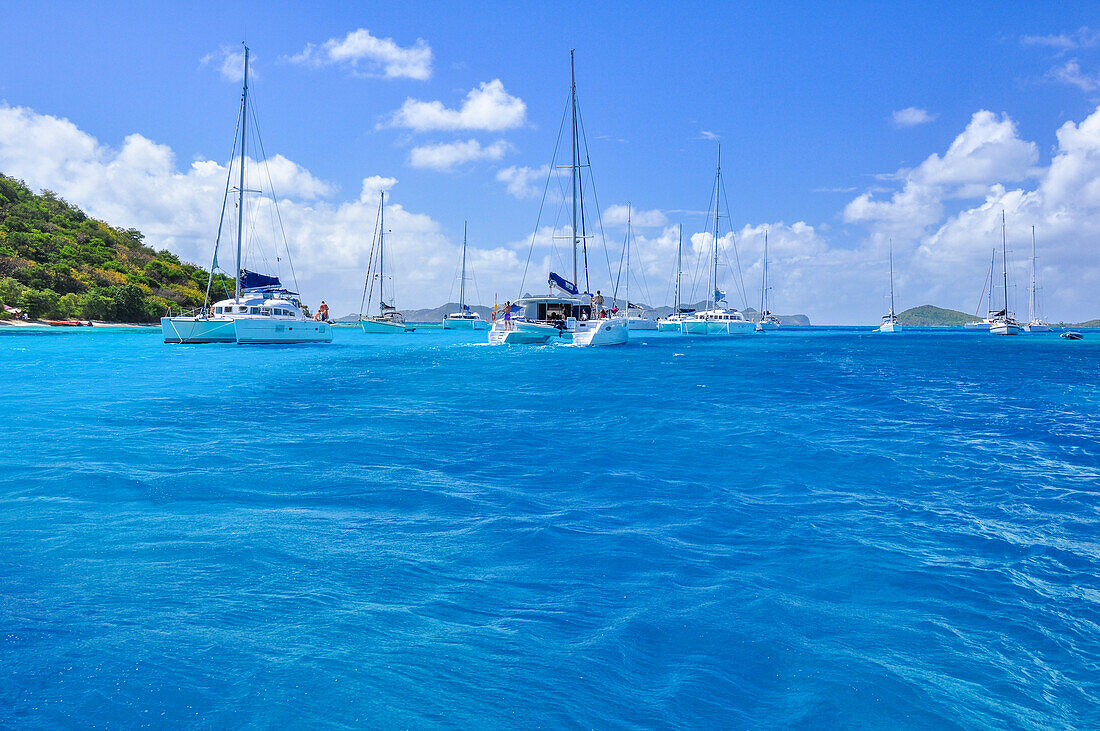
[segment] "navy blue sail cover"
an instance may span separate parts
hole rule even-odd
[[[568,294],[573,295],[577,295],[579,291],[577,287],[572,283],[555,273],[551,272],[549,275],[549,284],[557,287]]]
[[[243,268],[241,271],[241,287],[245,289],[251,288],[270,287],[277,287],[282,285],[278,277],[252,272]]]

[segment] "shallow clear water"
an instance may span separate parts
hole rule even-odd
[[[476,335],[422,330],[407,336],[375,336],[339,329],[331,347],[164,346],[155,330],[0,331],[0,726],[595,727],[1097,727],[1100,713],[1100,335],[1071,343],[1050,335],[1000,339],[980,334],[775,333],[748,339],[689,339],[655,334],[621,348],[490,348]]]

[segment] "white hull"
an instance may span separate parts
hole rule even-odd
[[[990,330],[990,324],[987,322],[972,322],[964,324],[964,329],[969,330],[987,332]]]
[[[629,329],[633,331],[656,331],[659,329],[658,322],[652,319],[635,317],[631,317],[629,320]]]
[[[233,318],[164,317],[160,320],[165,343],[196,344],[201,343],[234,343],[237,339]]]
[[[488,322],[482,319],[475,319],[453,318],[447,317],[444,321],[444,329],[451,330],[460,330],[483,331],[487,330],[491,327]]]
[[[627,343],[629,339],[629,327],[623,318],[612,318],[578,322],[572,336],[572,344],[579,346],[596,346],[619,345]]]
[[[266,318],[238,318],[235,322],[237,342],[241,344],[286,344],[309,343],[328,343],[332,341],[332,329],[330,324],[324,321]]]
[[[1021,326],[1015,323],[996,322],[990,325],[989,333],[996,335],[1015,335],[1021,333]]]
[[[658,322],[658,330],[661,332],[679,332],[681,328],[681,323],[678,321],[665,321],[663,320]]]
[[[902,328],[899,324],[890,322],[884,322],[875,332],[884,333],[897,333],[901,332]]]
[[[415,328],[406,324],[389,321],[369,320],[360,320],[360,326],[365,333],[386,334],[395,334],[400,333],[413,332]]]
[[[502,319],[496,321],[489,331],[488,340],[489,344],[526,345],[538,345],[545,344],[552,339],[562,339],[562,331],[556,327],[539,323],[532,323],[512,320],[508,322]]]
[[[1024,330],[1030,333],[1048,333],[1053,331],[1048,324],[1039,322],[1034,322],[1028,324],[1023,327]]]
[[[755,331],[769,331],[778,329],[780,325],[775,322],[770,322],[763,321],[756,323]]]
[[[681,333],[692,335],[750,335],[756,333],[756,324],[748,321],[718,321],[686,320],[681,323]]]

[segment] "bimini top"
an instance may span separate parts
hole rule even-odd
[[[242,269],[240,275],[241,289],[246,290],[279,292],[294,295],[298,293],[287,291],[281,284],[279,277],[253,272],[246,269]]]

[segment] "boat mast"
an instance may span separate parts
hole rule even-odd
[[[764,253],[763,262],[762,285],[761,310],[760,314],[761,322],[767,313],[767,285],[768,279],[767,275],[768,263],[768,232],[765,231]]]
[[[995,263],[995,247],[993,247],[991,251],[991,264],[989,272],[989,288],[987,294],[987,314],[992,314],[992,292],[994,279]]]
[[[379,286],[379,300],[380,304],[379,311],[380,316],[385,315],[384,290],[384,272],[383,265],[385,228],[384,223],[384,197],[385,193],[383,189],[380,194],[379,231],[379,266],[378,270]]]
[[[1028,314],[1029,323],[1035,321],[1036,291],[1036,265],[1037,263],[1035,237],[1035,228],[1033,224],[1032,229],[1032,237],[1033,241],[1031,263],[1031,283],[1029,295],[1029,316]]]
[[[708,306],[713,298],[713,306],[707,309],[716,309],[718,304],[717,295],[718,244],[719,226],[719,209],[721,178],[721,150],[720,143],[718,143],[718,153],[716,183],[715,212],[713,240],[713,261],[710,293],[708,299]]]
[[[465,292],[466,270],[466,258],[467,236],[467,222],[464,220],[464,234],[462,256],[462,262],[460,288],[460,313],[465,312]]]
[[[243,200],[245,188],[245,151],[247,135],[247,105],[249,48],[244,46],[244,77],[242,97],[241,126],[241,151],[239,185],[238,191],[239,195],[238,208],[238,230],[236,256],[235,303],[240,304],[241,278],[242,239],[243,231]]]
[[[625,291],[626,307],[625,311],[627,322],[629,322],[630,310],[629,294],[630,260],[631,236],[632,233],[631,224],[632,204],[628,203],[628,224],[626,246],[626,270]]]
[[[678,317],[682,306],[681,297],[682,261],[682,223],[678,227],[678,247],[676,287],[676,313]]]
[[[1004,315],[1006,322],[1008,319],[1008,300],[1007,277],[1007,258],[1006,235],[1005,213],[1002,209],[1002,263],[1004,291]]]
[[[579,166],[578,134],[576,92],[574,61],[574,50],[571,48],[570,55],[572,138],[571,176],[572,188],[572,220],[573,256],[573,274],[572,281],[575,287],[579,288],[577,255],[578,241],[577,227],[578,223],[578,188]]]
[[[889,241],[890,283],[890,308],[889,313],[890,321],[893,322],[895,318],[894,313],[894,297],[893,278],[892,255],[892,237]]]

